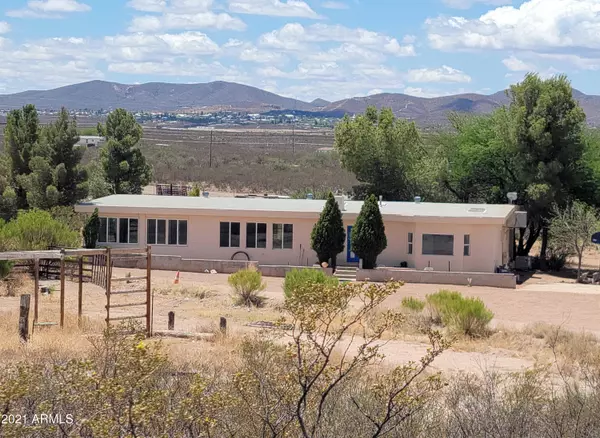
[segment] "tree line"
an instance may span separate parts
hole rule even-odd
[[[41,125],[38,113],[34,104],[9,112],[4,133],[4,152],[0,157],[0,217],[6,220],[15,218],[18,210],[36,209],[49,210],[55,207],[71,207],[88,196],[97,197],[120,193],[140,194],[144,186],[149,183],[152,175],[151,168],[137,145],[142,135],[142,129],[132,114],[120,108],[109,115],[105,124],[99,124],[98,128],[108,139],[101,151],[99,162],[84,166],[82,160],[86,146],[80,145],[76,119],[63,107],[56,120],[46,125]]]
[[[410,201],[419,196],[429,202],[507,203],[507,192],[518,192],[517,202],[528,212],[527,227],[518,233],[517,255],[528,255],[536,241],[541,238],[540,260],[546,260],[550,225],[557,212],[566,209],[576,201],[597,208],[600,204],[600,135],[586,125],[586,115],[573,95],[571,84],[565,75],[543,80],[536,74],[528,74],[522,82],[511,86],[507,92],[510,99],[509,104],[488,115],[470,116],[454,113],[450,115],[451,129],[441,130],[429,135],[426,142],[414,123],[394,116],[391,109],[368,108],[364,114],[354,118],[346,117],[335,127],[335,148],[340,156],[342,166],[355,174],[360,184],[354,187],[355,196],[365,199],[371,193],[392,201]]]

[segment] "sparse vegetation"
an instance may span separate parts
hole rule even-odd
[[[213,295],[213,291],[211,289],[199,286],[190,286],[175,285],[168,287],[164,287],[154,288],[154,292],[161,295],[176,296],[199,299],[201,300],[206,299]]]
[[[424,309],[426,305],[425,301],[412,297],[406,297],[402,299],[402,307],[410,310],[416,312],[422,312]]]
[[[234,293],[233,300],[236,305],[240,305],[260,307],[264,306],[267,298],[259,294],[266,289],[266,283],[263,281],[261,272],[251,268],[242,270],[230,275],[228,279],[228,282]]]
[[[427,296],[427,302],[431,311],[432,319],[437,322],[441,322],[444,326],[451,330],[467,336],[476,337],[487,335],[489,331],[488,326],[494,316],[492,312],[488,309],[480,298],[464,297],[459,293],[450,291],[443,290],[431,295]]]
[[[307,287],[312,284],[318,284],[331,287],[336,286],[339,282],[337,278],[326,274],[322,269],[310,269],[293,269],[287,273],[284,282],[283,288],[286,298],[291,298],[295,291],[301,288]]]

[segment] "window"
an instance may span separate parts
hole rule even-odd
[[[246,248],[266,248],[267,223],[246,223]]]
[[[236,247],[236,248],[240,246],[240,222],[220,222],[220,247]]]
[[[424,234],[423,234],[422,244],[422,255],[436,255],[453,256],[454,235]]]
[[[273,224],[273,249],[293,249],[293,224]]]
[[[464,246],[463,255],[466,256],[470,256],[470,235],[464,235]]]
[[[408,234],[408,253],[409,255],[413,254],[413,234],[414,233],[410,232]]]
[[[187,220],[147,219],[147,244],[170,245],[187,245]]]
[[[107,218],[105,217],[100,217],[100,223],[99,228],[98,241],[99,243],[103,243],[107,242]]]
[[[138,243],[138,219],[126,218],[117,218],[99,217],[100,223],[98,231],[97,243],[110,243],[133,244]]]
[[[147,243],[150,244],[165,245],[167,242],[166,237],[167,235],[166,220],[162,219],[147,219]]]
[[[108,231],[107,242],[112,243],[116,243],[117,241],[117,218],[108,218]]]

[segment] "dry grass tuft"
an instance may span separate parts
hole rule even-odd
[[[182,297],[199,299],[201,300],[209,298],[215,294],[215,290],[201,286],[190,286],[172,285],[174,286],[162,287],[158,287],[154,288],[154,292],[161,295]]]
[[[24,293],[29,293],[33,290],[34,282],[28,274],[22,273],[12,273],[7,277],[0,281],[0,296],[15,297],[20,295]]]

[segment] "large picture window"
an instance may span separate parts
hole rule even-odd
[[[187,220],[147,219],[147,243],[155,245],[187,245]]]
[[[240,245],[240,222],[220,222],[220,247],[231,247],[238,248]]]
[[[293,249],[293,224],[273,224],[273,249]]]
[[[267,232],[267,223],[246,223],[246,248],[266,248]]]
[[[454,251],[454,235],[428,234],[423,234],[422,241],[422,255],[435,255],[452,256]]]
[[[98,238],[98,243],[109,243],[132,244],[138,244],[138,219],[130,218],[118,218],[100,217],[100,222]]]

